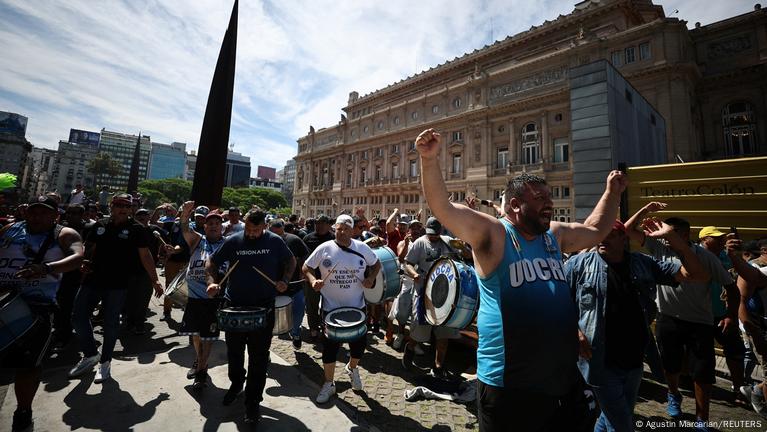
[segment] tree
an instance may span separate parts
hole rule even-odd
[[[153,189],[149,189],[141,186],[139,186],[138,190],[141,194],[142,201],[143,201],[142,205],[146,208],[155,208],[160,205],[165,203],[172,202],[168,197],[161,192]]]
[[[161,193],[166,197],[167,201],[176,205],[179,205],[190,199],[192,186],[192,182],[190,181],[179,179],[162,179],[160,180],[145,180],[140,182],[139,185],[140,190],[142,189],[154,190]]]
[[[111,158],[110,154],[99,152],[93,160],[89,161],[86,167],[89,172],[93,175],[94,181],[94,185],[103,184],[104,182],[104,178],[115,177],[123,172],[123,166],[117,161]]]

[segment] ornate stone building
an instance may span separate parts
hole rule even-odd
[[[442,167],[453,200],[461,200],[468,194],[498,200],[509,176],[524,171],[544,175],[552,188],[556,219],[566,221],[574,219],[570,127],[590,119],[570,119],[569,68],[606,58],[666,120],[667,161],[689,161],[766,154],[767,119],[767,13],[757,4],[751,12],[691,30],[682,19],[665,16],[663,8],[647,0],[587,0],[576,4],[572,12],[363,96],[351,92],[341,120],[334,126],[311,131],[298,140],[293,210],[303,216],[333,215],[362,206],[368,216],[389,213],[395,206],[412,214],[426,206],[419,185],[419,166],[413,140],[422,129],[432,127],[443,133]]]

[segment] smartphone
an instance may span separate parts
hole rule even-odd
[[[493,205],[493,203],[492,202],[488,200],[483,199],[479,202],[483,205],[492,207]]]
[[[737,228],[738,227],[732,226],[730,228],[731,233],[735,234],[735,236],[739,238]]]

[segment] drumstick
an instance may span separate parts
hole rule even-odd
[[[330,270],[326,276],[325,278],[327,278],[334,272],[336,267],[337,267],[338,263],[338,261]]]
[[[162,246],[166,246],[167,244],[163,239],[161,234],[157,231],[153,231],[153,235],[161,242]]]
[[[276,286],[276,282],[272,280],[272,279],[257,268],[254,266],[252,266],[252,268],[273,285]]]
[[[239,262],[240,261],[236,261],[228,270],[225,274],[221,280],[218,284],[220,285],[224,285],[223,284],[226,280],[237,265]]]

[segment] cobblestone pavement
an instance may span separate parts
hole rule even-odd
[[[336,366],[336,385],[339,399],[348,405],[345,412],[356,417],[356,421],[372,430],[405,432],[429,430],[436,431],[478,431],[475,402],[465,404],[440,400],[423,400],[415,402],[406,402],[403,395],[404,391],[418,385],[429,385],[427,373],[434,352],[427,348],[427,355],[415,357],[416,369],[405,371],[400,362],[402,354],[384,343],[382,333],[375,335],[369,333],[367,349],[360,363],[361,375],[364,385],[364,392],[355,392],[351,390],[348,377],[342,372],[348,354],[342,347]],[[694,428],[682,422],[694,422],[695,403],[691,388],[682,388],[684,415],[681,422],[673,422],[666,414],[666,385],[654,381],[647,372],[640,388],[640,393],[635,412],[636,431],[664,430],[669,431],[688,431]],[[767,422],[746,405],[729,401],[731,394],[729,381],[717,378],[710,409],[711,429],[715,431],[767,431]],[[307,342],[305,330],[302,350],[294,351],[291,341],[286,338],[274,338],[271,350],[293,365],[312,382],[321,385],[323,377],[319,347]],[[452,340],[447,357],[447,368],[459,379],[474,378],[462,372],[475,370],[475,351],[471,346]]]
[[[348,377],[343,371],[348,351],[340,349],[336,370],[337,397],[348,404],[359,423],[374,430],[406,432],[427,430],[438,431],[469,431],[478,429],[475,416],[476,410],[474,403],[464,404],[441,400],[423,400],[415,402],[405,402],[404,391],[419,385],[429,384],[430,379],[427,375],[429,360],[434,354],[427,349],[427,355],[415,357],[415,370],[405,371],[400,362],[401,354],[385,344],[383,338],[369,333],[366,351],[360,363],[360,373],[364,386],[364,392],[352,392]],[[324,380],[319,346],[304,342],[301,350],[295,352],[289,339],[275,338],[272,344],[272,351],[295,366],[307,377],[319,386]],[[448,368],[455,371],[470,367],[470,362],[461,363],[461,359],[473,358],[473,349],[457,344],[451,344],[448,356]]]

